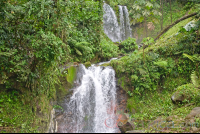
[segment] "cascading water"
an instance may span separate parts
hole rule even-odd
[[[80,86],[75,89],[73,95],[72,95],[65,111],[65,115],[69,116],[65,118],[64,127],[58,132],[69,133],[67,132],[80,133],[98,133],[96,132],[103,133],[113,133],[118,132],[118,128],[116,126],[115,112],[116,98],[116,89],[115,74],[114,70],[110,67],[106,67],[98,66],[93,65],[87,69],[81,64],[79,67],[79,71],[77,75],[78,79],[74,82],[79,83],[80,81]]]
[[[126,28],[125,32],[126,30],[125,34],[126,32],[125,39],[127,39],[128,37],[132,37],[132,31],[131,33],[132,29],[131,30],[130,25],[129,21],[130,23],[128,10],[126,6],[123,6],[124,11],[123,9],[125,16],[125,30]]]
[[[120,28],[121,40],[125,40],[126,38],[126,31],[124,18],[123,7],[123,6],[118,5],[119,9],[120,17]]]
[[[122,6],[118,5],[119,9],[120,21],[120,26],[118,23],[117,18],[114,11],[113,10],[108,4],[104,3],[103,7],[104,9],[104,13],[103,17],[104,23],[104,31],[107,36],[114,42],[119,42],[124,40],[128,38],[128,37],[132,37],[132,34],[129,21],[129,14],[126,6]]]
[[[114,11],[108,4],[104,3],[103,7],[104,9],[103,22],[104,20],[104,31],[107,36],[114,42],[117,42],[121,40],[120,29],[119,24],[118,26],[117,18]]]

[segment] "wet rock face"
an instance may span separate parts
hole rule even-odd
[[[127,113],[128,112],[126,106],[127,106],[127,102],[128,96],[126,92],[127,91],[125,91],[119,86],[117,86],[117,105],[116,110],[122,113],[123,115],[123,113]],[[121,124],[123,125],[118,124],[118,127],[121,132],[122,133],[126,133],[124,132],[132,130],[134,129],[131,123],[127,121],[123,123]],[[122,121],[122,119],[119,120]],[[127,119],[128,121],[128,118]]]
[[[128,97],[126,91],[125,91],[119,86],[117,86],[117,111],[121,111],[127,113],[126,104],[127,106],[127,101]]]

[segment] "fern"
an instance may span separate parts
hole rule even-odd
[[[140,73],[142,75],[148,74],[147,73],[144,69],[140,68],[137,68],[137,69]]]
[[[165,68],[169,65],[168,64],[166,61],[156,61],[158,62],[154,62],[154,64],[160,67]]]
[[[83,52],[87,53],[91,53],[90,52],[92,53],[92,50],[88,45],[90,44],[87,42],[79,42],[75,44],[75,48],[76,52],[78,55],[82,55]]]
[[[197,87],[199,87],[200,83],[200,79],[198,77],[196,73],[196,71],[193,71],[191,75],[191,80],[193,84]]]
[[[78,55],[82,55],[82,54],[79,50],[75,48],[76,52]]]
[[[195,57],[184,53],[183,56],[188,58],[194,62],[196,61]]]

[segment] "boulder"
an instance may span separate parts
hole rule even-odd
[[[187,97],[183,94],[179,92],[175,92],[172,96],[171,99],[174,104],[178,104],[183,102],[186,98]]]
[[[199,91],[194,85],[190,83],[191,84],[187,84],[179,86],[176,91],[172,96],[171,99],[174,104],[179,104],[179,103],[181,104],[190,102],[190,101],[199,97],[198,94],[200,93],[198,93]]]
[[[124,132],[130,131],[134,129],[132,125],[130,124],[132,123],[127,122],[127,123],[121,126],[119,124],[118,126],[121,132],[122,133],[126,133]]]
[[[188,114],[185,118],[185,126],[189,126],[193,127],[197,125],[196,120],[195,118],[199,118],[200,116],[200,107],[196,107],[193,109],[192,110],[190,113],[191,114]]]
[[[134,129],[134,124],[130,121],[129,120],[129,115],[124,113],[125,114],[119,114],[118,117],[119,122],[118,123],[118,127],[122,133],[126,133],[124,132],[132,130]]]
[[[187,115],[186,118],[187,119],[193,118],[194,117],[198,115],[199,117],[200,113],[200,107],[197,107],[193,108],[191,112],[189,112],[191,113]]]

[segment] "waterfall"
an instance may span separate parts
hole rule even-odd
[[[125,22],[123,10],[123,6],[118,5],[119,9],[120,19],[120,28],[121,40],[125,40],[126,38],[126,33]]]
[[[117,18],[114,11],[108,4],[104,3],[103,7],[104,9],[104,13],[103,18],[104,24],[103,28],[104,26],[104,31],[107,36],[114,42],[117,42],[121,40],[120,29],[119,24],[118,26]]]
[[[124,11],[123,9],[125,16],[125,30],[126,28],[125,32],[126,30],[125,34],[126,32],[125,39],[129,38],[127,37],[132,37],[132,31],[131,33],[132,29],[130,27],[130,23],[128,10],[126,6],[123,6]]]
[[[65,122],[62,123],[66,125],[58,132],[69,133],[67,132],[80,133],[113,133],[118,132],[118,128],[116,126],[115,112],[116,100],[116,92],[115,71],[111,67],[107,67],[97,66],[93,65],[87,69],[82,63],[79,67],[79,71],[77,75],[78,79],[74,82],[81,84],[74,90],[72,97],[71,95],[70,101],[67,105],[67,107],[65,110],[65,115],[69,117],[65,117]]]
[[[118,5],[119,9],[120,25],[118,23],[117,18],[114,11],[113,10],[108,4],[104,3],[103,7],[104,9],[103,22],[104,20],[104,31],[107,36],[114,42],[119,42],[124,40],[128,38],[128,37],[132,37],[132,34],[129,21],[129,14],[126,6],[122,6]]]

